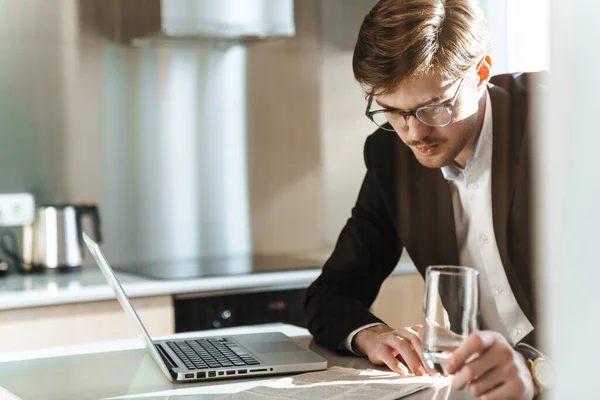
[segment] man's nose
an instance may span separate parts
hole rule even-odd
[[[423,123],[413,116],[409,116],[407,123],[408,139],[411,141],[420,142],[424,139],[431,134],[433,128]]]

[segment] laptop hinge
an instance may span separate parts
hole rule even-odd
[[[160,344],[154,344],[157,349],[163,360],[167,364],[170,369],[173,369],[178,367],[177,365],[162,347]]]

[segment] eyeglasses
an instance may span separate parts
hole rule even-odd
[[[411,111],[405,112],[397,110],[390,110],[384,109],[369,111],[373,101],[373,95],[370,96],[368,102],[365,114],[369,119],[382,129],[389,131],[402,131],[406,126],[408,121],[408,117],[412,116],[424,124],[433,127],[443,127],[449,124],[452,120],[454,106],[465,81],[464,75],[460,82],[455,94],[449,103],[432,105],[427,105],[419,107]]]

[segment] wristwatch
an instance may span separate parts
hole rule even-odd
[[[536,349],[524,343],[520,343],[515,346],[515,350],[524,356],[529,366],[534,383],[538,388],[540,392],[553,388],[555,384],[556,378],[555,370],[552,363],[548,360],[549,359]]]

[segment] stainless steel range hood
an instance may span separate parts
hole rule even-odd
[[[270,37],[289,37],[295,34],[293,6],[293,0],[161,0],[161,36],[176,38],[211,37],[231,38]]]
[[[248,40],[278,37],[291,37],[295,35],[294,13],[293,0],[96,0],[96,9],[100,15],[104,30],[109,29],[111,38],[123,43],[129,43],[137,39],[200,40],[213,39],[236,40]]]

